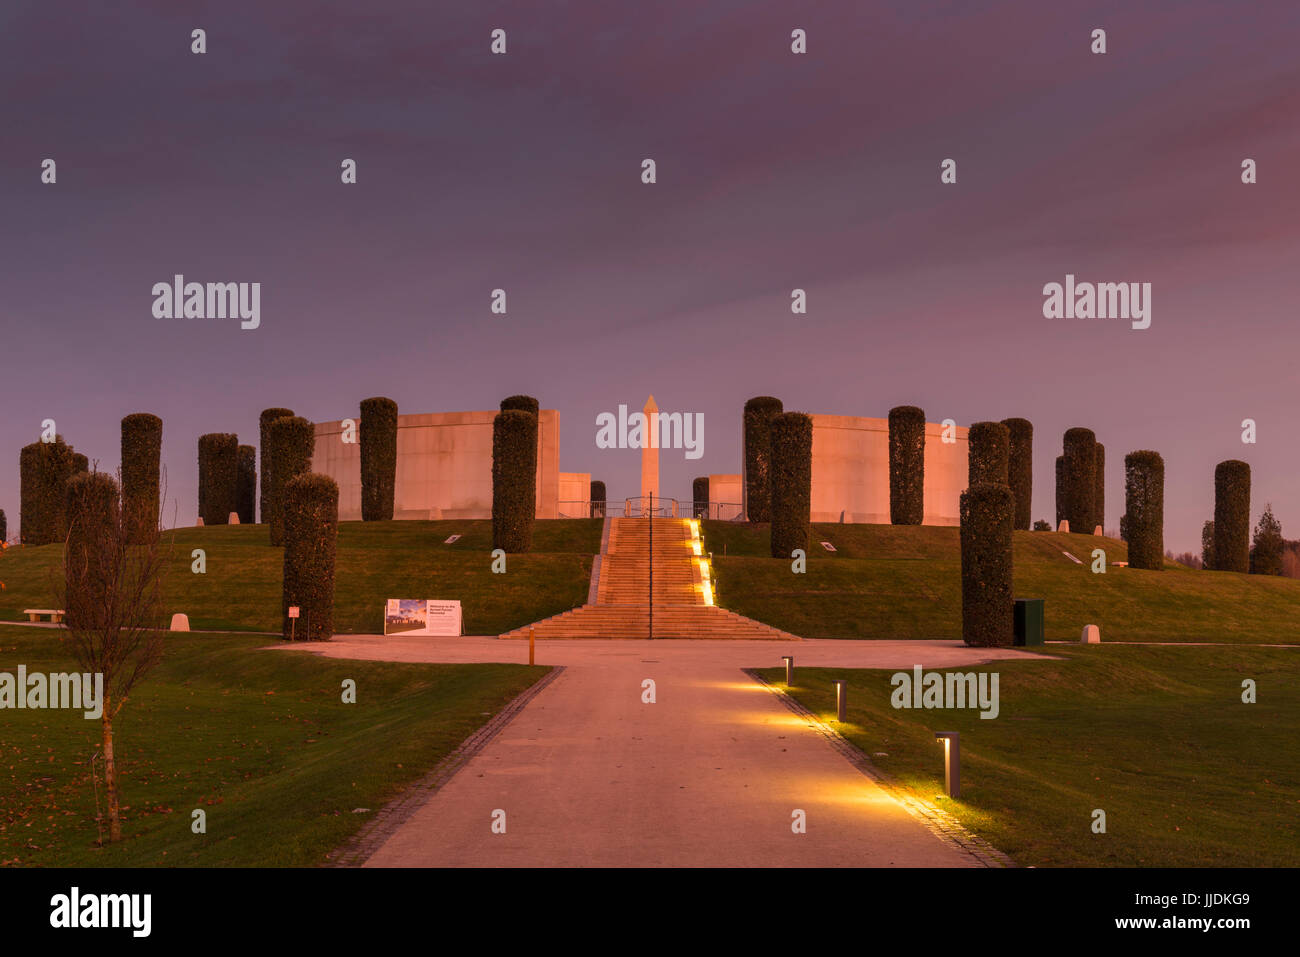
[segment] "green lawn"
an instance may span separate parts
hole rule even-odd
[[[768,558],[768,527],[709,521],[702,528],[707,549],[713,553],[719,605],[806,638],[960,638],[960,570],[959,533],[956,527],[814,524],[806,574],[795,575],[790,561]],[[1099,625],[1103,641],[1184,641],[1300,643],[1300,579],[1200,571],[1170,563],[1160,572],[1115,567],[1112,563],[1128,559],[1125,542],[1091,536],[1045,532],[1014,533],[1015,590],[1018,597],[1046,598],[1046,634],[1049,639],[1077,640],[1084,624]],[[1105,575],[1091,572],[1093,548],[1104,548],[1108,564]],[[828,553],[819,542],[830,541],[838,550]],[[1075,564],[1061,552],[1068,551],[1085,563]]]
[[[593,557],[600,550],[601,519],[537,521],[531,553],[508,556],[505,575],[491,572],[491,520],[348,522],[340,524],[337,556],[335,626],[338,633],[381,633],[384,603],[387,598],[433,598],[461,600],[466,634],[496,634],[578,606],[586,601]],[[193,629],[273,631],[279,630],[283,550],[269,546],[269,529],[264,524],[177,529],[166,584],[166,611],[187,613]],[[0,620],[23,620],[23,608],[52,606],[63,551],[60,545],[8,549],[0,555]],[[206,574],[192,572],[192,551],[200,547],[206,552]],[[448,536],[462,534],[456,543],[444,544]]]
[[[68,710],[5,710],[0,721],[0,864],[49,866],[254,865],[316,865],[353,834],[406,784],[423,775],[503,706],[547,673],[547,668],[497,664],[455,665],[395,664],[328,659],[299,652],[256,650],[268,640],[244,635],[170,635],[165,660],[137,690],[118,718],[116,739],[126,841],[96,849],[95,800],[87,764],[100,742],[100,723]],[[0,670],[67,671],[73,667],[49,630],[0,627]],[[341,683],[346,677],[357,681],[357,704],[342,704]],[[191,833],[191,812],[198,807],[207,813],[207,834]]]
[[[936,730],[961,733],[962,793],[960,801],[940,800],[959,820],[1023,866],[1300,866],[1300,750],[1294,746],[1300,723],[1300,649],[1109,646],[1051,648],[1063,661],[1004,661],[968,670],[999,673],[1000,716],[982,720],[977,710],[895,710],[890,703],[892,671],[797,668],[793,696],[835,726],[834,678],[849,680],[848,722],[838,728],[879,767],[906,788],[933,801],[943,792],[942,750],[934,738]],[[1241,681],[1249,677],[1258,683],[1258,704],[1241,703]],[[1106,811],[1107,833],[1092,834],[1093,809]],[[784,668],[762,671],[773,684],[784,685]]]

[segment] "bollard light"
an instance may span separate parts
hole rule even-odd
[[[953,798],[960,798],[960,734],[956,732],[936,732],[935,737],[943,742],[945,754],[945,789],[948,795]]]
[[[836,680],[834,683],[836,687],[837,722],[843,723],[846,719],[847,699],[846,680]]]
[[[791,687],[793,682],[793,656],[782,656],[782,660],[785,662],[786,670],[786,682],[787,688]]]
[[[534,629],[530,627],[529,634],[529,665],[531,666],[535,664],[534,655]]]

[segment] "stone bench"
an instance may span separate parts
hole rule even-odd
[[[56,623],[61,622],[65,613],[63,610],[43,609],[25,609],[23,613],[27,616],[29,621],[36,622],[43,620],[47,618]]]

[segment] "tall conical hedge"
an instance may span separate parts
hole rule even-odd
[[[75,452],[59,435],[51,442],[38,441],[22,448],[20,452],[20,533],[22,544],[39,545],[64,541],[67,535],[65,485],[69,478],[83,470],[79,466],[84,457]]]
[[[1014,644],[1014,603],[1012,541],[1014,502],[1011,489],[1007,485],[979,484],[968,488],[960,497],[960,532],[962,599],[962,633],[965,644],[973,646],[1001,646]]]
[[[1027,531],[1032,527],[1033,449],[1033,425],[1029,420],[1022,418],[1010,418],[1002,421],[1009,431],[1008,483],[1012,490],[1015,501],[1014,528]]]
[[[1095,447],[1095,462],[1093,508],[1093,519],[1094,527],[1098,526],[1102,527],[1104,535],[1105,515],[1105,446],[1098,442]],[[1092,532],[1094,528],[1088,528],[1088,533]]]
[[[272,505],[269,527],[271,544],[277,546],[284,544],[284,519],[279,496],[288,482],[300,475],[310,473],[315,441],[315,432],[313,424],[305,418],[294,416],[278,418],[271,422],[268,431],[268,443],[263,453],[264,467],[269,467],[272,475],[268,490]]]
[[[198,442],[199,483],[198,487],[199,513],[205,526],[228,524],[229,514],[236,511],[238,488],[238,437],[233,433],[211,433],[200,436]]]
[[[693,479],[692,486],[692,515],[696,518],[707,518],[709,513],[709,476],[701,476]]]
[[[1215,512],[1213,538],[1215,570],[1249,572],[1250,522],[1250,465],[1240,460],[1228,460],[1217,464],[1215,472]]]
[[[65,589],[64,596],[65,626],[71,630],[94,629],[103,625],[108,608],[105,603],[113,598],[111,584],[104,576],[110,573],[106,561],[115,551],[120,508],[118,484],[106,473],[75,474],[65,483],[65,510],[69,526],[64,556]]]
[[[334,480],[324,475],[302,472],[290,478],[279,492],[283,506],[284,544],[282,606],[282,637],[312,640],[328,640],[334,632],[334,593],[338,515],[338,487]],[[299,616],[295,623],[289,616],[290,606],[299,607]]]
[[[121,450],[122,504],[131,542],[141,542],[153,535],[159,526],[162,419],[149,413],[132,413],[121,419]]]
[[[922,409],[912,406],[902,406],[891,409],[888,415],[889,448],[890,508],[891,523],[897,525],[922,525],[924,518],[924,478],[925,414]]]
[[[772,419],[770,433],[770,474],[771,516],[770,546],[772,557],[788,559],[795,548],[807,551],[810,534],[812,420],[806,413],[784,412]]]
[[[1163,516],[1164,463],[1157,451],[1139,450],[1125,456],[1125,512],[1123,523],[1128,549],[1129,567],[1152,570],[1162,570],[1164,565]]]
[[[1096,442],[1094,432],[1085,428],[1070,428],[1064,435],[1064,455],[1062,501],[1065,519],[1069,522],[1071,533],[1091,534],[1095,525],[1094,508],[1096,477]]]
[[[382,396],[363,399],[360,406],[361,505],[363,521],[391,521],[394,513],[397,451],[398,406],[394,400]]]
[[[985,421],[972,424],[968,432],[968,486],[983,484],[1009,485],[1009,467],[1010,429],[1002,423]]]
[[[749,522],[762,523],[771,521],[770,510],[771,497],[769,476],[770,470],[770,432],[772,420],[784,411],[781,399],[769,396],[759,396],[748,399],[744,404],[742,437],[744,446],[743,464],[744,470],[744,492],[746,517]]]
[[[493,425],[493,548],[499,548],[509,553],[527,552],[530,548],[536,512],[536,497],[535,488],[538,417],[528,411],[508,410],[496,414]]]
[[[275,509],[267,450],[269,445],[269,432],[271,423],[277,419],[294,417],[293,410],[285,408],[268,408],[261,412],[259,418],[259,433],[261,462],[260,489],[260,523],[270,524]]]
[[[236,510],[241,524],[254,524],[257,492],[257,480],[256,467],[257,451],[252,445],[239,445],[237,452],[237,467]]]

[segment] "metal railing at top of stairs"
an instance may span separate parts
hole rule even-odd
[[[692,518],[738,522],[742,520],[742,505],[737,503],[703,502],[682,501],[654,496],[654,517],[679,518]],[[558,517],[562,519],[593,518],[603,518],[616,513],[617,505],[612,510],[605,501],[581,500],[558,502]],[[638,496],[625,499],[622,511],[623,517],[646,517],[647,497]]]
[[[654,517],[711,519],[716,520],[741,521],[742,506],[737,503],[704,502],[681,501],[670,498],[662,498],[656,495],[653,502]],[[638,496],[625,499],[623,513],[624,517],[646,517],[649,504],[647,496]]]

